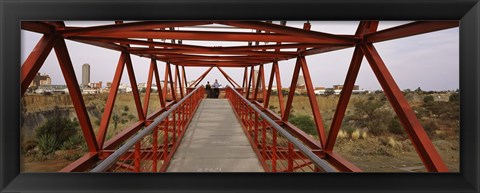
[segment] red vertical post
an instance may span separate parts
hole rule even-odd
[[[272,152],[273,152],[272,157],[272,172],[276,172],[277,162],[277,133],[276,129],[272,129],[272,147],[273,145]]]
[[[301,56],[300,59],[301,68],[304,76],[305,84],[307,90],[307,94],[309,98],[310,103],[316,126],[317,131],[319,136],[320,143],[322,144],[322,147],[324,147],[326,142],[325,139],[325,132],[323,122],[319,108],[319,107],[314,91],[313,85],[308,68],[306,61],[304,56]]]
[[[143,111],[140,99],[139,93],[135,76],[131,60],[130,56],[131,55],[127,53],[126,58],[126,66],[129,77],[133,95],[136,106],[138,116],[140,121],[145,121],[145,116],[143,113]]]
[[[288,156],[287,160],[288,158],[287,171],[289,172],[293,172],[293,163],[294,151],[294,147],[293,145],[289,140],[288,145]]]
[[[67,48],[64,39],[60,39],[55,43],[54,48],[55,52],[64,77],[70,94],[71,99],[75,109],[79,123],[82,129],[83,134],[87,144],[89,152],[98,152],[99,148],[95,136],[85,105],[74,70]]]
[[[365,55],[369,63],[393,108],[400,120],[421,159],[426,167],[427,171],[442,172],[447,172],[448,169],[435,148],[407,101],[404,97],[403,94],[394,80],[380,56],[373,45],[374,44],[369,43],[367,44],[362,44],[361,48]]]
[[[168,140],[169,130],[169,118],[168,115],[165,119],[164,126],[164,130],[163,134],[164,132],[163,145],[163,160],[165,161],[167,158],[168,152],[169,138]]]
[[[122,52],[119,59],[115,73],[109,93],[105,106],[97,137],[97,142],[100,148],[103,149],[103,146],[108,128],[108,126],[112,113],[118,90],[118,89],[124,68],[125,63],[125,59],[127,54],[126,52]]]
[[[21,68],[21,96],[23,96],[27,89],[46,59],[51,51],[55,43],[58,39],[58,37],[51,35],[43,35],[42,37],[36,45],[23,64]]]
[[[156,172],[157,171],[158,153],[158,131],[160,126],[154,128],[152,136],[153,138],[152,145],[153,150],[152,161],[152,172]]]
[[[141,145],[140,143],[142,142],[138,142],[135,144],[134,151],[134,172],[139,172],[141,171],[140,166],[141,162],[140,157],[140,151]]]

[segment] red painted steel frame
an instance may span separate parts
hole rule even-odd
[[[217,67],[234,87],[240,87],[221,67],[244,67],[243,86],[246,99],[252,99],[257,106],[280,125],[286,129],[320,156],[341,171],[362,171],[332,151],[341,125],[363,57],[366,57],[377,78],[428,171],[438,171],[443,172],[448,170],[405,99],[372,43],[401,38],[455,27],[459,26],[459,21],[418,21],[376,32],[378,21],[361,21],[354,35],[340,35],[310,31],[310,23],[305,23],[303,29],[294,28],[269,22],[247,21],[154,21],[125,23],[118,21],[113,25],[86,27],[65,27],[64,22],[48,22],[26,21],[21,23],[22,29],[44,34],[21,67],[21,95],[23,96],[31,82],[43,64],[50,51],[54,48],[72,100],[84,136],[89,149],[88,153],[61,171],[84,171],[102,159],[136,132],[178,101],[176,94],[178,83],[181,99],[187,86],[185,66],[202,66],[210,68],[191,84],[196,87],[214,67]],[[95,137],[65,43],[66,39],[93,45],[121,52],[106,104],[97,136]],[[306,61],[305,56],[347,48],[355,47],[354,52],[327,139],[325,135],[319,108],[313,92],[313,86]],[[266,122],[258,119],[258,115],[241,103],[239,96],[235,96],[227,88],[227,95],[246,131],[250,140],[260,159],[264,161],[285,159],[285,163],[274,161],[269,165],[262,162],[263,168],[269,168],[273,171],[299,171],[311,166],[310,162],[297,163],[303,158],[290,144],[280,146],[282,140]],[[193,104],[203,97],[198,94],[184,105],[152,133],[154,144],[148,144],[150,149],[142,149],[146,145],[138,142],[131,154],[134,165],[119,164],[120,168],[142,171],[142,160],[155,160],[150,171],[165,171],[172,149],[178,147],[179,140],[196,108]],[[140,120],[106,142],[104,142],[123,70],[126,66],[139,119]],[[308,95],[320,140],[315,140],[288,122],[300,69],[303,72]],[[142,107],[130,54],[150,58],[150,63],[145,99]],[[297,58],[287,101],[284,105],[278,61]],[[255,33],[235,32],[187,31],[174,29],[178,27],[212,24],[215,23],[246,29],[255,29]],[[250,41],[249,46],[213,47],[179,44],[175,44],[175,40],[238,41]],[[155,76],[161,108],[147,117],[153,75]],[[273,82],[275,76],[281,113],[280,117],[268,109]],[[163,90],[161,86],[156,61],[166,62]],[[265,84],[264,64],[273,63],[268,86]],[[262,84],[263,104],[256,100],[260,84]],[[169,82],[173,102],[167,103],[167,90]],[[172,39],[172,43],[157,42],[152,38],[163,39]],[[171,133],[176,144],[169,143],[168,136],[161,133]],[[254,68],[260,66],[256,83],[254,79]],[[261,42],[276,42],[276,45],[259,45]],[[159,168],[159,157],[167,162]],[[297,48],[297,52],[281,50],[288,48]],[[175,72],[171,71],[170,64],[175,64]],[[180,77],[179,65],[183,71]],[[131,45],[149,46],[145,48]],[[142,38],[147,40],[140,40],[131,38]]]

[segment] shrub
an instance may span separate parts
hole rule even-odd
[[[460,98],[459,93],[454,93],[450,95],[449,98],[449,102],[459,102],[460,100]]]
[[[125,116],[127,116],[129,114],[125,112],[121,112],[123,113],[120,115]]]
[[[388,129],[390,133],[395,134],[401,135],[406,133],[405,132],[404,133],[403,128],[399,120],[397,119],[399,118],[394,118],[390,121]]]
[[[76,149],[84,142],[84,139],[82,135],[77,134],[72,136],[62,144],[61,149],[65,150]]]
[[[76,134],[78,126],[78,122],[74,122],[69,120],[65,118],[62,118],[57,116],[47,120],[45,124],[41,126],[36,129],[36,136],[39,141],[42,136],[49,135],[60,145],[72,136]]]
[[[134,119],[135,118],[131,113],[130,115],[129,113],[128,118],[130,121]]]
[[[432,95],[428,95],[424,97],[423,100],[425,103],[433,102],[434,101],[434,97]]]
[[[289,117],[289,122],[296,126],[308,134],[314,135],[318,135],[318,132],[317,134],[315,123],[311,117],[307,115],[303,115],[293,116],[293,115]]]
[[[425,131],[430,135],[432,135],[434,132],[438,127],[437,123],[436,122],[432,120],[429,120],[427,121],[422,124]]]
[[[124,111],[129,111],[129,107],[128,106],[124,106]]]
[[[52,153],[56,151],[59,148],[60,144],[57,140],[55,136],[51,134],[44,134],[40,136],[38,140],[38,145],[39,149],[43,155],[47,155]]]

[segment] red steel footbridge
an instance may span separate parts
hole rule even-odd
[[[66,26],[63,21],[22,21],[21,29],[44,34],[21,67],[21,91],[22,97],[53,48],[69,91],[87,147],[89,152],[60,171],[63,172],[362,172],[362,170],[335,152],[334,148],[361,63],[365,56],[369,64],[427,171],[432,172],[447,172],[448,170],[373,44],[379,42],[458,27],[459,21],[418,21],[378,31],[378,21],[360,21],[354,34],[342,35],[313,31],[309,22],[304,23],[303,29],[289,26],[284,20],[276,24],[270,21],[142,21],[130,22],[116,21],[112,24],[83,27]],[[99,127],[94,128],[89,117],[65,41],[70,40],[121,52],[115,72]],[[342,90],[330,127],[325,128],[312,83],[312,75],[307,66],[306,56],[346,49],[355,48]],[[107,133],[124,68],[127,72],[132,88],[138,120],[106,141]],[[300,72],[302,73],[318,137],[312,137],[288,121]],[[290,66],[293,70],[288,96],[285,100],[282,92],[277,92],[280,110],[278,114],[268,108],[274,83],[278,91],[282,91],[279,63],[293,58],[297,62]],[[222,89],[219,99],[206,98],[205,86],[200,84],[212,69],[218,69],[230,84]],[[135,76],[131,54],[150,59],[146,93],[142,102]],[[183,43],[189,41],[245,42],[245,46],[203,46]],[[189,85],[186,76],[189,67],[208,67],[206,71]],[[243,74],[243,82],[236,82],[223,68],[236,68]],[[148,115],[149,102],[155,100],[160,101],[160,108]],[[271,75],[265,75],[265,64],[272,64]],[[231,32],[227,28],[247,29],[251,32]],[[165,69],[164,82],[160,82],[159,68]],[[158,98],[152,92],[154,76],[156,82]],[[259,69],[257,78],[254,74],[254,68]],[[270,42],[262,46],[258,42]],[[183,28],[200,30],[179,30]]]

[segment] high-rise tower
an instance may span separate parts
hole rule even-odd
[[[82,65],[82,86],[88,86],[88,85],[90,82],[90,65],[86,63]]]

